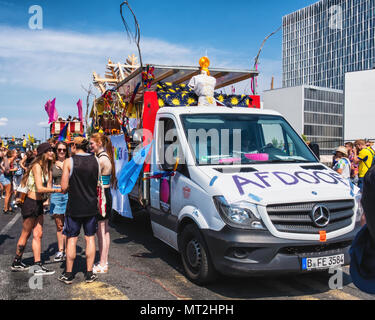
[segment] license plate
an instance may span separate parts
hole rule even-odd
[[[308,270],[327,269],[334,268],[341,265],[344,265],[344,254],[340,254],[342,255],[338,255],[326,257],[304,258],[302,260],[302,270]]]

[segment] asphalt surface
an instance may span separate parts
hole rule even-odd
[[[85,248],[83,230],[78,242],[77,255],[74,267],[75,279],[73,285],[66,285],[56,280],[65,267],[65,262],[55,263],[53,259],[57,249],[56,231],[54,222],[49,215],[44,215],[44,230],[42,248],[42,258],[49,269],[55,270],[56,274],[41,277],[36,280],[27,272],[12,272],[9,268],[14,257],[16,246],[22,227],[22,218],[19,211],[11,215],[2,215],[3,203],[0,199],[0,300],[171,300],[304,300],[374,300],[375,296],[368,295],[358,290],[352,283],[348,268],[344,268],[343,289],[333,290],[329,289],[329,280],[332,275],[325,272],[289,276],[236,279],[222,276],[213,284],[202,287],[197,286],[185,278],[179,254],[162,242],[152,236],[150,222],[146,213],[142,211],[134,212],[135,220],[121,218],[117,214],[111,224],[111,243],[109,259],[109,274],[99,275],[99,280],[89,285],[84,282],[85,260]],[[33,258],[30,237],[24,255],[24,263],[33,264]],[[96,261],[100,258],[97,251]]]

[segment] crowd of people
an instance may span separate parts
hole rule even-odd
[[[69,285],[74,281],[73,266],[76,255],[76,248],[79,234],[83,226],[86,244],[86,270],[85,281],[89,283],[94,281],[98,278],[97,274],[109,272],[108,258],[110,243],[110,238],[108,222],[111,216],[112,208],[111,188],[117,188],[114,159],[111,140],[103,134],[99,133],[93,135],[89,141],[83,137],[76,137],[71,144],[52,139],[42,144],[34,151],[28,151],[25,155],[16,150],[9,151],[4,148],[0,149],[0,178],[1,194],[5,191],[4,214],[10,214],[20,206],[23,219],[22,230],[17,243],[15,257],[11,266],[11,271],[24,271],[29,270],[31,266],[24,264],[22,259],[28,239],[33,235],[32,248],[34,259],[34,275],[51,275],[56,272],[48,269],[42,260],[41,250],[42,246],[44,215],[48,211],[56,223],[56,233],[58,248],[53,261],[66,261],[64,272],[57,279]],[[105,196],[105,213],[99,211],[98,204],[98,188],[102,188]],[[96,243],[97,236],[100,258],[95,265]],[[11,202],[12,195],[16,199]]]
[[[345,146],[341,146],[337,148],[333,159],[333,169],[345,178],[350,179],[353,184],[358,186],[363,193],[364,178],[369,170],[372,166],[375,161],[375,149],[374,142],[363,140],[358,140],[353,143],[348,141]]]

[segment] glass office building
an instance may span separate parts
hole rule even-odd
[[[310,141],[318,143],[320,147],[322,156],[331,154],[334,149],[343,144],[344,128],[344,96],[343,91],[331,89],[307,87],[304,86],[304,133]]]
[[[283,17],[283,87],[292,87],[302,85],[309,85],[344,90],[344,76],[346,72],[358,71],[372,69],[375,65],[375,44],[374,40],[375,22],[375,0],[324,0]]]
[[[344,94],[342,90],[324,88],[306,85],[301,86],[282,88],[271,90],[263,91],[263,104],[265,109],[271,109],[280,112],[289,122],[297,132],[299,134],[304,134],[310,141],[319,145],[321,155],[332,155],[332,151],[339,146],[343,144],[344,126]]]

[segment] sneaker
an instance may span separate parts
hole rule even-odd
[[[108,262],[104,267],[99,264],[101,263],[96,263],[98,264],[94,265],[93,269],[93,273],[96,274],[103,274],[108,273]]]
[[[55,274],[55,272],[53,269],[52,271],[48,269],[44,266],[41,264],[36,264],[34,265],[39,267],[38,268],[34,270],[34,275],[42,275],[40,276],[47,275],[51,275]]]
[[[85,279],[86,283],[91,283],[97,280],[98,278],[98,276],[92,272],[87,272],[86,275]]]
[[[57,252],[54,258],[55,263],[56,262],[60,262],[63,261],[65,256],[64,252],[58,251],[60,252]]]
[[[15,261],[12,263],[11,270],[14,271],[26,271],[30,269],[30,266],[25,265],[25,264],[20,261]]]
[[[66,272],[63,272],[58,278],[58,280],[65,283],[66,284],[72,284],[74,279],[74,276],[72,275],[69,276]]]

